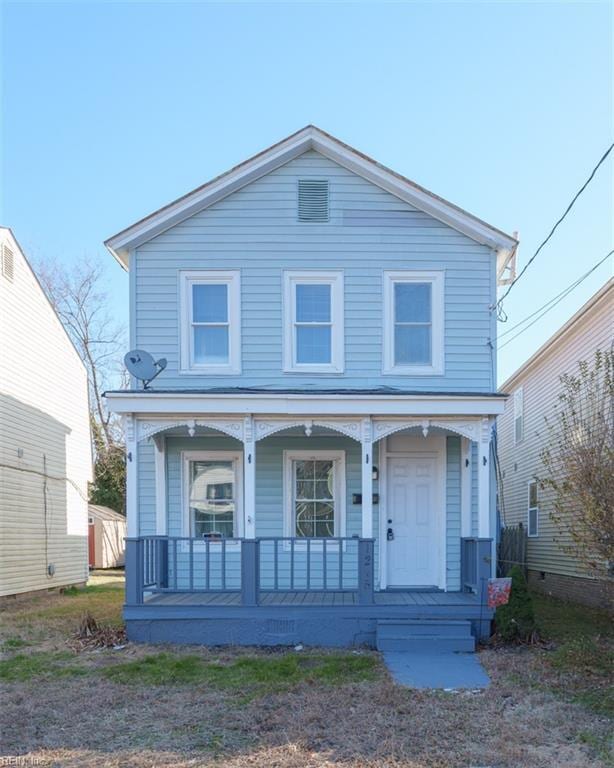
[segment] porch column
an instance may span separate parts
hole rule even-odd
[[[167,536],[167,514],[166,473],[166,437],[162,434],[158,434],[153,437],[154,443],[155,492],[156,526],[156,534],[160,536]]]
[[[490,440],[491,422],[488,417],[483,417],[481,421],[480,430],[480,437],[478,445],[478,465],[477,469],[478,479],[478,538],[492,538],[490,519]]]
[[[243,495],[244,519],[243,532],[244,538],[252,539],[255,538],[255,499],[256,489],[255,485],[256,473],[256,443],[254,437],[253,419],[252,414],[244,417],[243,431],[244,463],[244,484]]]
[[[138,495],[137,472],[138,453],[137,430],[136,418],[133,414],[129,414],[124,417],[124,424],[126,451],[126,529],[128,538],[133,538],[137,537],[139,533],[138,510]]]
[[[362,538],[373,539],[373,516],[372,499],[373,489],[372,477],[373,457],[372,424],[371,417],[366,417],[362,423],[362,434],[361,438],[362,452],[362,463],[361,467],[362,485]]]
[[[472,470],[471,463],[471,442],[468,438],[462,437],[461,440],[461,537],[465,538],[471,536],[472,532],[471,505]]]

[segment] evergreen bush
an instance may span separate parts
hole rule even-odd
[[[509,602],[505,605],[497,607],[495,617],[497,634],[499,638],[507,642],[534,642],[537,638],[538,632],[532,600],[522,569],[517,565],[512,567],[508,575],[512,578],[512,584]]]

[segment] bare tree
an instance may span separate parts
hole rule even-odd
[[[92,444],[95,461],[94,468],[94,481],[90,489],[90,499],[95,503],[103,504],[123,512],[125,492],[125,471],[123,437],[120,420],[114,417],[105,406],[103,392],[124,380],[121,356],[125,346],[125,330],[111,315],[108,308],[108,294],[105,289],[103,271],[99,265],[87,260],[71,270],[55,262],[41,262],[35,270],[43,287],[86,366],[88,378]]]
[[[561,378],[562,390],[554,407],[554,414],[546,420],[548,432],[548,442],[541,455],[546,474],[539,478],[541,485],[552,493],[553,503],[552,517],[568,542],[564,548],[579,559],[594,575],[612,578],[614,562],[614,421],[613,354],[611,350],[597,351],[592,362],[579,361],[577,372],[565,374]]]
[[[125,344],[125,329],[113,319],[108,310],[108,294],[105,290],[103,272],[101,266],[87,260],[70,270],[56,262],[43,262],[38,265],[36,271],[43,287],[77,349],[86,367],[88,376],[91,417],[99,427],[106,446],[114,445],[120,437],[119,422],[113,418],[105,406],[102,395],[106,388],[115,386],[121,375],[120,360]]]

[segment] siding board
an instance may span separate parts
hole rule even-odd
[[[157,381],[166,387],[247,386],[379,386],[392,386],[420,390],[493,391],[489,348],[493,252],[322,156],[312,150],[157,236],[136,250],[136,260],[135,345],[168,359],[168,367]],[[182,376],[178,371],[179,318],[177,298],[179,269],[241,269],[242,369],[241,376]],[[416,377],[381,374],[383,271],[387,269],[445,270],[445,376]],[[283,269],[343,269],[345,288],[345,370],[343,374],[298,375],[282,373],[282,273]],[[308,224],[297,222],[296,195],[298,179],[307,176],[330,179],[330,223]]]
[[[597,349],[609,350],[613,336],[613,282],[603,298],[583,315],[564,336],[556,340],[534,365],[514,376],[509,395],[522,386],[524,405],[524,438],[520,444],[514,445],[514,408],[513,395],[508,398],[504,413],[497,421],[499,457],[503,476],[503,523],[508,525],[527,524],[527,490],[529,479],[543,474],[544,470],[540,457],[540,452],[548,439],[545,418],[553,413],[553,406],[561,389],[560,376],[565,373],[577,373],[579,360],[591,361]],[[562,548],[570,543],[569,536],[561,531],[551,518],[552,498],[548,491],[540,490],[539,536],[528,538],[528,569],[567,576],[587,576],[584,567]]]
[[[14,280],[10,281],[0,275],[0,418],[0,584],[0,595],[10,595],[82,582],[87,579],[87,484],[91,477],[91,456],[86,372],[21,251],[11,245],[14,255]],[[48,563],[56,567],[53,576],[47,572]],[[36,349],[36,355],[26,353]],[[1,230],[2,239],[8,236]]]

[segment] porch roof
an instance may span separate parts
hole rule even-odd
[[[282,389],[239,387],[213,387],[204,389],[141,389],[106,391],[105,396],[110,409],[116,413],[163,414],[195,414],[200,413],[217,414],[322,415],[387,416],[392,415],[415,416],[496,416],[503,412],[506,394],[494,392],[454,392],[403,390],[383,387],[368,389],[308,389],[286,388]]]
[[[449,391],[451,392],[415,390],[405,390],[389,387],[363,388],[330,388],[322,389],[300,388],[236,387],[209,387],[211,388],[147,389],[138,388],[117,390],[110,390],[104,393],[105,396],[120,394],[144,394],[150,396],[158,394],[196,395],[219,394],[287,394],[322,396],[331,395],[376,395],[399,396],[484,398],[482,397],[503,398],[509,396],[501,392],[488,392],[484,393]]]

